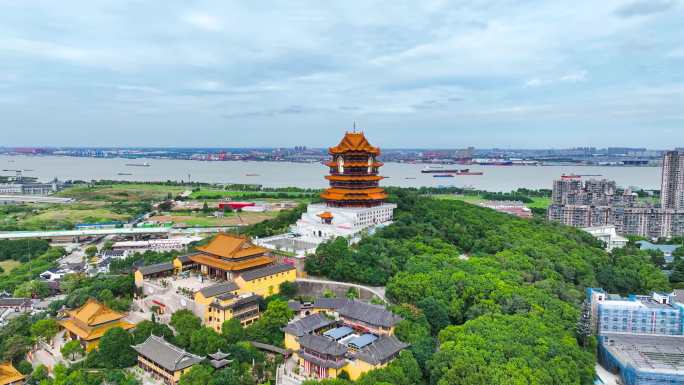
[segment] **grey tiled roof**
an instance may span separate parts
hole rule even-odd
[[[401,317],[387,310],[382,306],[369,304],[358,301],[351,301],[351,302],[339,309],[338,311],[341,317],[354,319],[371,325],[385,327],[389,327],[393,326],[403,319]]]
[[[191,262],[190,257],[190,256],[200,254],[202,253],[192,253],[190,254],[180,256],[176,257],[180,260],[181,263],[186,263]]]
[[[241,277],[246,281],[250,281],[256,279],[283,272],[284,272],[296,269],[294,266],[286,264],[279,264],[275,265],[272,265],[257,269],[251,270],[241,273]]]
[[[233,291],[239,290],[239,288],[234,282],[230,281],[224,282],[201,289],[200,292],[203,296],[207,298],[216,296],[227,293]]]
[[[342,356],[347,352],[347,348],[339,342],[333,341],[323,336],[312,334],[308,334],[303,336],[299,337],[298,341],[301,347],[323,354],[334,356]]]
[[[291,300],[289,301],[288,302],[288,308],[293,311],[297,312],[301,310],[302,306],[301,302],[292,300]]]
[[[0,307],[16,307],[20,306],[27,307],[31,306],[32,302],[29,298],[0,298]]]
[[[386,362],[403,349],[407,348],[409,345],[399,340],[394,336],[382,336],[371,344],[363,348],[356,353],[356,358],[368,363],[375,365],[384,363]]]
[[[317,313],[305,317],[299,320],[291,322],[283,328],[283,331],[298,337],[314,332],[316,330],[335,324],[336,322],[319,313]]]
[[[165,262],[167,263],[162,263],[146,266],[142,266],[138,269],[143,275],[147,275],[159,273],[169,271],[173,271],[174,267],[172,263],[170,262]]]
[[[315,300],[313,307],[317,308],[330,309],[337,310],[353,302],[352,300],[344,298],[326,298],[322,297]]]
[[[202,361],[202,357],[189,353],[180,348],[173,345],[167,342],[161,337],[151,335],[146,341],[138,345],[132,346],[139,354],[156,363],[165,369],[172,371],[178,371],[189,367]]]

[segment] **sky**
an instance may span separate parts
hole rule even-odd
[[[322,147],[335,144],[355,122],[373,144],[386,148],[460,148],[465,147],[548,148],[624,146],[666,148],[684,145],[684,0],[598,0],[344,1],[123,1],[0,0],[0,146],[137,146],[280,147],[300,145]]]

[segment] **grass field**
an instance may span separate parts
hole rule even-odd
[[[467,195],[445,194],[439,194],[431,196],[437,199],[443,199],[460,200],[469,203],[474,204],[478,204],[486,200],[476,195]],[[534,201],[531,203],[527,203],[526,206],[530,208],[539,208],[546,209],[551,203],[551,198],[545,197],[529,197]]]
[[[60,222],[85,223],[102,222],[109,221],[126,220],[129,218],[126,215],[118,214],[104,208],[75,209],[69,208],[52,208],[24,220],[22,223],[27,226],[31,227],[34,225],[40,226],[41,223]]]
[[[168,186],[160,184],[138,184],[133,183],[129,184],[99,185],[93,187],[83,186],[77,186],[66,189],[58,193],[57,195],[76,199],[80,201],[106,201],[110,202],[123,201],[133,202],[148,201],[160,201],[166,199],[169,193],[173,196],[186,190],[184,186]]]
[[[251,197],[246,199],[257,199],[267,201],[274,201],[291,200],[307,202],[311,200],[310,196],[317,193],[289,192],[283,192],[253,191],[234,191],[210,189],[195,191],[190,195],[190,199],[207,200],[216,200],[246,196]]]
[[[20,266],[21,262],[13,260],[3,260],[5,261],[0,261],[0,267],[5,271],[3,272],[8,273],[12,270]]]
[[[97,202],[93,204],[87,204],[79,203],[67,205],[48,205],[44,204],[27,206],[21,206],[22,210],[6,211],[0,212],[0,229],[9,231],[16,230],[44,230],[67,229],[78,223],[89,223],[104,222],[118,220],[124,221],[129,219],[131,215],[117,213],[111,210],[105,202]]]

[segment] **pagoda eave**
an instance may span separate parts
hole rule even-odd
[[[354,176],[350,175],[338,175],[332,174],[334,175],[325,175],[325,179],[333,181],[379,181],[385,178],[383,176],[375,175]]]

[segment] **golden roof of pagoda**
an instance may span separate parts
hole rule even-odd
[[[357,176],[353,175],[326,175],[325,178],[329,180],[342,181],[378,181],[385,178],[383,176],[375,175],[361,175]]]
[[[82,306],[74,310],[66,312],[70,317],[85,325],[94,326],[113,321],[119,320],[125,317],[125,314],[117,312],[104,305],[93,298],[89,298]]]
[[[346,132],[345,136],[337,146],[328,148],[331,154],[338,154],[352,152],[370,153],[376,155],[380,155],[380,149],[371,145],[367,140],[362,132]]]
[[[0,385],[5,385],[19,381],[25,380],[25,376],[18,371],[12,364],[10,361],[6,362],[0,363]]]
[[[331,212],[327,211],[326,211],[319,214],[317,214],[317,216],[323,219],[331,219],[333,218],[333,214]]]
[[[253,245],[246,237],[226,234],[218,234],[210,243],[205,246],[196,247],[197,249],[205,253],[214,255],[215,256],[228,259],[240,258],[264,253],[268,250],[262,247]]]
[[[321,198],[328,200],[337,200],[341,201],[350,200],[383,200],[388,196],[382,188],[354,189],[330,188],[321,193]]]
[[[366,162],[346,162],[342,165],[345,167],[367,167],[370,165]],[[330,167],[338,167],[338,163],[334,161],[328,161],[324,164]],[[372,167],[381,167],[384,163],[377,161],[370,163],[371,168]]]

